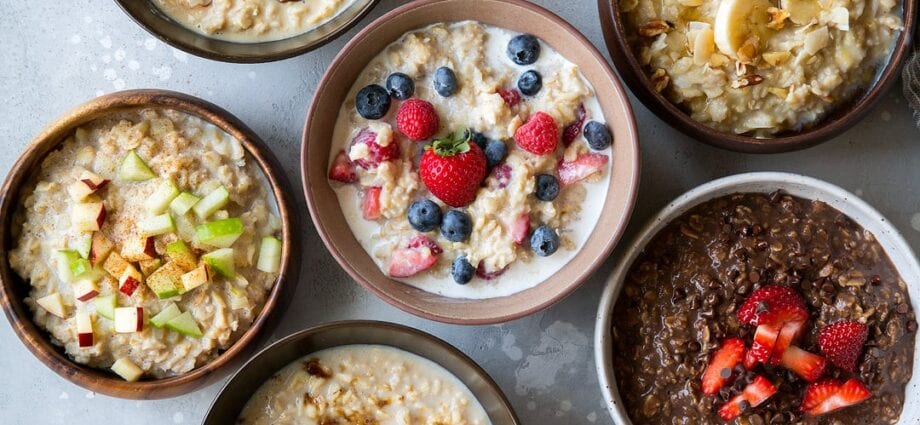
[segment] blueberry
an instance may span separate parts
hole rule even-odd
[[[595,150],[603,150],[610,146],[612,142],[612,136],[608,127],[604,124],[594,121],[589,121],[584,129],[584,135],[590,147]]]
[[[532,250],[533,250],[536,255],[544,257],[551,255],[557,251],[559,244],[559,238],[555,231],[551,228],[545,225],[544,225],[537,228],[533,233],[530,240]]]
[[[503,161],[507,154],[507,148],[504,142],[497,140],[488,140],[484,151],[487,161],[487,166],[490,167],[497,165]]]
[[[522,34],[511,39],[507,47],[507,54],[512,61],[519,65],[529,65],[534,63],[540,55],[541,46],[538,39],[532,35],[528,34]]]
[[[529,70],[522,74],[519,78],[517,85],[521,93],[528,96],[534,96],[542,89],[542,77],[537,71]]]
[[[426,232],[434,230],[441,224],[442,214],[439,206],[431,200],[425,199],[421,199],[412,203],[408,211],[408,221],[413,228],[421,232]]]
[[[555,176],[548,174],[541,174],[536,176],[535,180],[535,196],[540,200],[548,202],[553,201],[558,196],[559,190],[559,184],[557,179]]]
[[[378,85],[374,84],[366,86],[359,91],[356,97],[356,108],[358,113],[366,119],[374,120],[379,119],[385,116],[390,106],[390,97],[385,88]]]
[[[391,96],[399,100],[405,100],[411,97],[414,93],[415,88],[413,80],[408,76],[406,74],[397,72],[390,75],[386,81],[386,88]]]
[[[489,141],[489,138],[483,134],[479,132],[473,131],[471,138],[482,150],[485,150]]]
[[[475,273],[475,269],[469,262],[465,256],[461,256],[456,258],[452,265],[451,271],[451,275],[455,282],[461,285],[464,285],[471,281]]]
[[[457,91],[457,80],[453,70],[448,67],[441,67],[436,70],[434,77],[434,87],[437,93],[444,97],[450,97]]]
[[[468,214],[458,210],[450,210],[444,216],[440,228],[442,236],[453,242],[462,242],[468,239],[472,230],[472,223]]]

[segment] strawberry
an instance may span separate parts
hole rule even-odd
[[[723,341],[713,357],[710,360],[709,364],[703,373],[701,390],[704,394],[711,395],[718,393],[721,388],[726,385],[732,376],[733,369],[741,362],[745,352],[745,345],[742,340],[735,338],[731,338]]]
[[[499,89],[498,93],[509,107],[513,107],[520,103],[522,99],[520,93],[515,89]]]
[[[515,131],[514,138],[519,147],[531,153],[538,155],[542,155],[549,154],[555,151],[559,141],[559,129],[554,118],[548,114],[543,112],[536,112],[527,122]]]
[[[494,167],[492,172],[492,176],[495,180],[495,184],[490,181],[489,187],[494,189],[496,183],[498,188],[505,188],[510,183],[512,170],[510,166],[506,164],[502,163]]]
[[[365,188],[362,204],[363,217],[367,220],[375,220],[381,218],[380,205],[380,199],[381,187],[377,186]]]
[[[426,101],[416,98],[410,98],[401,104],[397,112],[396,119],[398,130],[414,141],[420,141],[429,139],[436,133],[439,127],[439,118],[432,104]]]
[[[438,261],[438,256],[442,251],[440,247],[435,243],[425,236],[419,235],[411,240],[408,246],[405,248],[396,249],[392,254],[388,268],[388,274],[392,277],[407,277],[412,276],[433,266]],[[421,238],[427,239],[427,241],[420,239]]]
[[[609,160],[608,155],[593,153],[579,154],[574,161],[568,162],[559,161],[557,172],[560,182],[563,186],[567,186],[582,180],[599,171],[606,165]]]
[[[754,369],[759,362],[755,356],[753,349],[749,349],[746,353],[743,361],[743,365],[746,370],[750,370]]]
[[[807,411],[816,407],[839,390],[841,383],[834,379],[826,379],[808,385],[805,391],[800,409],[802,411]]]
[[[567,147],[581,134],[582,129],[586,116],[586,111],[583,104],[580,103],[576,111],[576,120],[568,125],[564,128],[562,137],[563,145]]]
[[[444,139],[437,139],[427,148],[422,157],[419,166],[419,174],[422,181],[431,193],[445,203],[453,207],[463,207],[473,202],[486,173],[486,157],[482,150],[474,143],[470,143],[470,131],[459,131]]]
[[[527,239],[531,227],[529,214],[523,213],[511,224],[511,234],[516,244],[523,245]]]
[[[495,271],[490,271],[486,270],[484,262],[480,262],[477,267],[476,272],[476,276],[484,280],[492,280],[500,276],[507,270],[507,266],[499,270]]]
[[[354,164],[351,161],[343,150],[335,158],[329,173],[330,180],[346,183],[351,183],[356,182],[358,178]]]
[[[814,382],[824,374],[827,366],[827,361],[820,356],[811,353],[794,346],[790,346],[785,351],[781,359],[780,364],[784,367],[794,372],[808,382]]]
[[[865,324],[853,321],[839,321],[824,327],[818,334],[818,343],[821,350],[834,365],[851,373],[856,371],[857,362],[868,336],[868,328]]]
[[[804,411],[807,416],[815,416],[827,413],[842,408],[854,405],[866,400],[872,396],[871,391],[861,382],[854,378],[843,383],[834,394],[826,398],[816,406]]]
[[[367,145],[367,155],[362,158],[354,160],[354,164],[365,169],[372,169],[377,167],[381,163],[385,161],[397,159],[400,157],[400,149],[397,142],[393,139],[391,134],[385,146],[380,145],[377,140],[378,134],[369,128],[364,128],[358,132],[352,141],[349,149],[357,145],[362,144]]]
[[[718,411],[720,417],[726,421],[730,421],[737,417],[746,411],[761,404],[777,392],[776,386],[764,376],[757,375],[751,383],[746,386],[742,392],[725,403]]]
[[[746,366],[749,370],[758,363],[768,363],[773,352],[780,329],[772,325],[763,324],[758,326],[755,332],[753,343],[749,353],[750,361],[746,360]],[[749,362],[752,367],[747,367]]]
[[[797,291],[788,287],[776,285],[768,285],[757,290],[742,304],[737,313],[738,320],[742,323],[757,326],[762,324],[779,325],[789,322],[804,322],[808,320],[809,314],[804,301]]]
[[[805,322],[790,322],[783,325],[777,337],[770,359],[770,363],[776,365],[780,364],[781,358],[787,349],[800,335],[804,328]]]

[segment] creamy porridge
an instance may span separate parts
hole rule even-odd
[[[166,15],[187,27],[207,36],[230,41],[247,43],[271,41],[292,37],[314,29],[335,17],[355,0],[155,0],[156,4]]]
[[[657,90],[688,112],[693,119],[721,131],[767,138],[784,131],[799,131],[813,125],[835,107],[872,82],[878,66],[886,60],[902,27],[900,0],[627,0],[618,3],[623,12],[630,43]]]
[[[376,345],[350,345],[318,351],[285,367],[261,386],[244,408],[238,423],[250,425],[267,424],[354,424],[485,425],[491,423],[485,411],[467,387],[449,371],[429,360],[395,348]]]
[[[261,171],[249,159],[240,141],[199,118],[168,109],[135,109],[99,119],[79,128],[46,158],[24,193],[14,224],[15,247],[8,260],[15,271],[32,285],[26,302],[33,311],[35,324],[49,332],[53,343],[60,346],[78,363],[112,370],[129,381],[145,376],[159,378],[185,373],[213,359],[249,328],[279,274],[281,243],[276,237],[282,228]]]
[[[407,33],[372,59],[352,88],[339,113],[330,155],[330,176],[349,226],[366,251],[389,276],[430,292],[457,298],[489,298],[509,295],[531,287],[549,277],[572,259],[591,233],[599,217],[607,191],[612,138],[594,91],[577,67],[537,38],[470,21],[437,24]]]

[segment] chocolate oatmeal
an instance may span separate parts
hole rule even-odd
[[[917,324],[905,284],[872,234],[824,202],[806,200],[777,192],[772,194],[737,194],[718,198],[693,208],[661,230],[632,265],[615,308],[613,363],[619,391],[634,424],[750,423],[865,424],[896,423],[903,407],[905,386],[911,377]],[[765,347],[761,337],[771,337]],[[740,351],[729,353],[729,344]]]

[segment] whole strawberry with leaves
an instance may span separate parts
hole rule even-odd
[[[485,154],[480,147],[471,141],[471,131],[463,130],[452,133],[446,138],[436,139],[426,147],[419,166],[419,173],[422,181],[431,193],[449,206],[457,208],[468,205],[474,201],[481,183],[485,177],[487,165]]]

